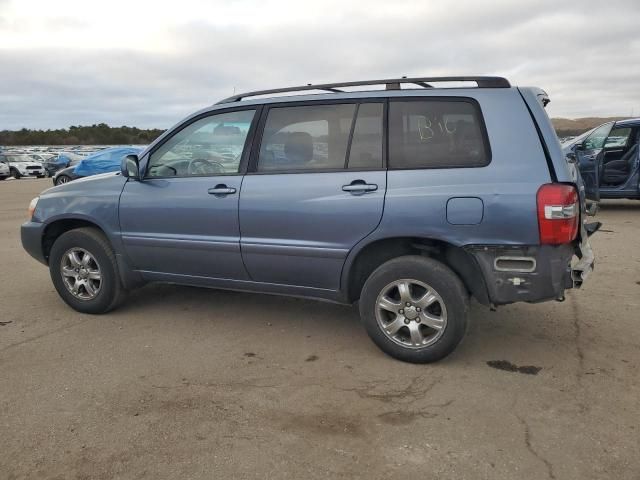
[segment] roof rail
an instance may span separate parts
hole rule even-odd
[[[393,79],[371,80],[362,81],[342,82],[316,85],[310,84],[302,86],[265,90],[247,92],[234,95],[217,102],[219,104],[229,103],[239,101],[245,98],[263,95],[284,93],[289,92],[315,90],[322,90],[335,93],[344,92],[339,88],[346,87],[377,85],[385,85],[385,90],[400,90],[400,84],[413,84],[425,88],[434,88],[429,82],[461,82],[466,81],[475,82],[478,88],[508,88],[511,86],[507,79],[502,77],[486,76],[453,76],[449,77],[417,77],[409,78],[405,77]]]

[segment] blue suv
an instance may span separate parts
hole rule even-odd
[[[496,76],[392,79],[307,86],[239,94],[195,113],[171,128],[140,154],[124,157],[121,172],[95,176],[49,189],[30,203],[30,220],[22,226],[22,245],[32,256],[49,267],[53,284],[64,301],[80,312],[105,313],[119,304],[126,291],[151,281],[315,298],[348,304],[357,303],[367,333],[383,351],[401,360],[419,363],[437,361],[451,352],[464,337],[470,296],[489,307],[524,301],[564,300],[565,290],[580,285],[592,269],[594,258],[587,238],[600,225],[585,223],[585,190],[575,165],[567,161],[543,107],[549,99],[541,89],[512,87],[507,80]],[[380,90],[353,91],[379,84]]]

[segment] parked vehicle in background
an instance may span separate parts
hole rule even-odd
[[[62,169],[74,166],[84,158],[84,156],[75,153],[67,152],[60,152],[60,153],[47,161],[43,165],[46,170],[48,176],[53,177],[55,173]]]
[[[512,87],[506,79],[497,77],[399,78],[395,79],[298,87],[238,94],[193,114],[162,135],[140,154],[125,157],[119,173],[106,174],[51,188],[30,203],[31,219],[22,226],[22,245],[34,258],[49,266],[52,281],[61,298],[77,311],[102,314],[116,307],[126,291],[147,282],[162,282],[317,298],[349,304],[356,302],[367,333],[383,351],[401,360],[420,363],[439,360],[454,350],[466,332],[469,296],[490,307],[512,303],[563,300],[567,289],[580,286],[592,270],[594,257],[587,237],[600,225],[586,223],[583,187],[574,164],[567,162],[545,110],[549,97],[541,89]],[[384,90],[354,92],[341,89],[380,84]],[[332,93],[303,94],[313,89]]]
[[[640,135],[640,118],[605,123],[592,131],[573,147],[573,151],[568,154],[570,159],[577,162],[584,181],[588,196],[592,200],[620,198],[640,199],[640,157],[638,152]]]
[[[10,175],[17,179],[24,177],[32,177],[43,178],[45,175],[45,170],[41,163],[33,161],[30,156],[25,154],[16,154],[2,153],[0,156],[0,162],[6,163],[9,167]]]
[[[0,160],[0,181],[4,180],[10,176],[10,172],[9,165],[6,163]]]
[[[29,153],[27,154],[35,161],[43,164],[48,161],[56,155],[51,154]]]
[[[81,178],[102,173],[115,172],[120,170],[121,161],[126,155],[139,153],[144,149],[141,147],[110,147],[83,158],[72,166],[63,169],[59,171],[53,176],[53,185],[60,185]]]

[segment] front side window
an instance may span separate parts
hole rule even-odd
[[[206,117],[196,121],[179,131],[152,153],[147,171],[147,177],[178,177],[235,174],[239,172],[241,159],[249,129],[255,114],[255,110],[244,110],[233,112],[223,113]]]
[[[391,168],[408,169],[430,168],[475,167],[488,165],[490,158],[490,152],[479,109],[475,104],[469,101],[431,100],[397,101],[390,102],[389,121],[389,162]]]
[[[334,105],[283,107],[270,108],[266,121],[256,169],[261,172],[280,171],[329,170],[344,168],[350,130],[355,111],[355,104],[338,104]]]

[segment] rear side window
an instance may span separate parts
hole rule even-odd
[[[490,161],[490,151],[480,111],[477,105],[470,101],[430,99],[428,100],[394,101],[390,102],[389,119],[389,158],[390,168],[403,169],[470,167],[479,167],[487,165]]]
[[[257,171],[281,171],[330,170],[344,168],[350,132],[356,106],[351,104],[286,107],[270,108],[266,122],[258,160]]]

